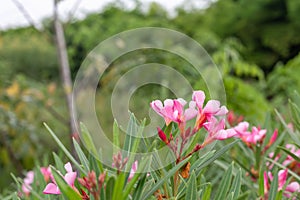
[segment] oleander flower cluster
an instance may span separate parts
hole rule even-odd
[[[223,140],[234,137],[239,138],[250,147],[257,144],[261,144],[265,137],[267,130],[256,127],[252,127],[251,131],[249,131],[249,123],[245,121],[242,121],[243,117],[236,118],[232,112],[228,112],[231,114],[226,117],[228,110],[224,104],[222,107],[218,100],[209,100],[204,106],[205,98],[205,93],[202,91],[193,91],[192,99],[188,104],[188,108],[184,108],[187,103],[183,98],[173,99],[166,99],[163,104],[160,100],[156,100],[150,103],[153,110],[163,117],[166,125],[169,126],[172,122],[178,125],[178,128],[180,133],[179,137],[181,140],[181,147],[184,147],[188,140],[202,128],[206,130],[208,134],[203,142],[196,145],[194,149],[189,155],[203,148],[207,145],[216,140]],[[173,136],[171,131],[169,138],[168,139],[167,134],[158,127],[158,134],[162,141],[170,147],[176,155],[179,161],[182,152],[177,152],[178,141],[174,140]],[[234,120],[239,122],[235,127],[226,128],[225,118],[227,118],[232,125]],[[273,144],[277,137],[277,131],[276,129],[269,143],[266,147],[266,149]],[[195,118],[195,122],[193,127],[186,127],[187,122]]]
[[[160,200],[167,199],[196,199],[196,195],[213,191],[209,182],[205,182],[204,171],[199,166],[215,165],[214,160],[223,153],[207,152],[202,158],[201,150],[216,141],[232,140],[219,150],[224,153],[231,147],[235,150],[224,160],[233,160],[226,171],[219,185],[225,188],[216,191],[223,191],[219,194],[215,194],[220,199],[244,199],[248,189],[255,190],[253,195],[262,200],[272,199],[275,193],[281,194],[275,199],[285,198],[295,200],[299,199],[300,187],[300,149],[298,144],[287,144],[281,147],[284,151],[278,149],[279,144],[283,145],[283,134],[280,129],[267,129],[260,126],[255,126],[244,120],[248,116],[240,116],[229,110],[217,100],[206,100],[206,94],[199,90],[193,92],[191,100],[187,101],[181,98],[175,99],[155,100],[150,103],[150,107],[161,117],[164,123],[164,127],[157,127],[157,137],[149,147],[155,150],[158,141],[160,146],[167,146],[175,157],[175,161],[162,170],[150,171],[145,170],[149,160],[138,159],[127,154],[113,151],[111,166],[105,166],[91,154],[85,156],[79,144],[75,142],[80,163],[71,157],[71,153],[66,153],[71,161],[64,164],[61,160],[58,168],[51,166],[41,167],[34,171],[28,171],[19,188],[18,196],[27,199],[45,197],[49,199],[64,199],[66,198],[88,200],[112,199],[116,200],[139,199],[156,199]],[[207,194],[207,199],[211,199],[215,195]],[[231,170],[236,164],[235,175]],[[228,196],[224,191],[228,185]],[[241,193],[243,183],[245,194]],[[293,132],[291,123],[288,128]],[[43,182],[38,178],[41,174]],[[136,144],[136,137],[132,143]],[[113,140],[118,140],[116,135]],[[144,140],[142,145],[147,145]],[[239,146],[234,147],[239,141]],[[116,144],[120,146],[120,140]],[[222,167],[226,165],[221,162]],[[230,174],[235,177],[231,179]],[[100,152],[98,156],[103,156]],[[199,174],[204,177],[199,178]]]

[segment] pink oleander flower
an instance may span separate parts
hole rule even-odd
[[[235,130],[234,132],[234,129],[229,129],[225,130],[225,119],[221,119],[219,122],[215,117],[211,117],[210,121],[203,124],[203,126],[208,132],[208,137],[207,137],[205,142],[206,144],[211,142],[214,140],[224,140],[232,137],[236,135],[237,134]]]
[[[237,132],[237,136],[243,140],[243,142],[244,142],[249,146],[252,144],[256,145],[257,143],[261,143],[263,140],[266,134],[266,129],[261,129],[258,127],[252,127],[252,131],[250,132],[248,131],[249,123],[247,122],[241,122],[233,129]]]
[[[190,102],[189,104],[189,108],[185,109],[184,108],[185,104],[186,106],[186,101],[180,98],[178,99],[173,99],[175,100],[168,99],[164,100],[164,106],[160,100],[156,100],[151,102],[150,105],[154,111],[158,113],[159,115],[163,117],[167,126],[172,122],[178,123],[179,125],[183,123],[183,124],[187,121],[193,118],[197,115],[197,112],[195,108],[195,104],[194,102]]]
[[[283,192],[283,195],[289,198],[290,196],[291,198],[291,194],[295,192],[300,192],[300,186],[298,182],[293,182],[288,184]],[[278,191],[283,190],[284,186],[286,183],[287,178],[288,174],[288,170],[286,169],[284,170],[280,170],[278,173]],[[273,180],[273,176],[271,172],[264,172],[264,191],[267,195],[270,188],[270,185],[269,180],[270,182]]]
[[[74,188],[74,183],[76,179],[77,173],[78,172],[73,172],[71,164],[69,162],[65,164],[64,168],[65,168],[67,172],[64,177],[64,179],[67,183],[70,186]],[[47,184],[47,185],[43,192],[45,194],[61,194],[61,193],[58,186],[57,185],[52,175],[51,174],[52,183]]]
[[[192,96],[192,100],[197,103],[196,104],[198,111],[198,112],[195,125],[193,132],[197,132],[203,125],[207,120],[209,121],[214,116],[222,116],[226,115],[228,111],[226,107],[225,106],[221,106],[220,108],[220,102],[216,100],[209,100],[203,109],[203,106],[205,98],[205,93],[202,91],[194,91]]]
[[[50,180],[52,175],[50,167],[41,167],[40,170],[43,176],[44,176],[44,180],[47,182]]]
[[[29,171],[28,173],[27,171],[26,177],[24,179],[24,183],[22,185],[22,190],[26,196],[29,196],[31,189],[32,189],[30,185],[33,183],[34,179],[34,173],[33,171]]]

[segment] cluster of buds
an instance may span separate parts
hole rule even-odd
[[[101,189],[104,184],[106,173],[105,172],[99,175],[97,180],[96,174],[94,171],[90,171],[86,177],[79,178],[77,179],[80,184],[85,188],[86,188],[88,192],[93,196],[95,200],[101,199],[100,198]],[[81,192],[84,200],[85,199],[90,199],[87,193],[83,190],[81,190]]]
[[[287,197],[287,198],[291,198],[294,192],[300,192],[300,186],[298,182],[292,182],[288,184],[287,185],[288,170],[286,169],[284,170],[280,170],[277,175],[278,177],[278,191],[283,191],[283,195]],[[264,172],[264,189],[265,199],[269,198],[268,197],[268,193],[270,189],[270,183],[273,179],[273,176],[271,172]],[[293,200],[296,200],[296,197],[294,197]],[[285,186],[286,184],[286,188]]]
[[[112,167],[116,168],[118,173],[121,172],[121,171],[127,163],[128,162],[128,158],[127,157],[123,159],[122,156],[121,152],[116,153],[118,154],[113,155],[113,160]]]

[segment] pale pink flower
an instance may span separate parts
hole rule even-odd
[[[26,178],[25,176],[24,181],[22,185],[22,190],[24,193],[24,194],[28,196],[30,193],[31,189],[32,189],[30,185],[33,183],[34,179],[34,173],[33,171],[29,171],[28,173],[27,171]]]
[[[198,111],[198,112],[195,125],[194,130],[193,132],[197,132],[203,125],[205,122],[211,120],[213,116],[222,116],[226,115],[228,111],[226,107],[225,106],[221,106],[220,108],[220,102],[216,100],[209,100],[205,106],[204,108],[203,106],[205,98],[205,93],[202,91],[194,91],[192,96],[192,100],[197,103],[196,104]]]
[[[257,144],[258,142],[262,142],[266,134],[266,129],[261,129],[257,127],[252,127],[252,131],[250,132],[248,131],[249,123],[247,122],[241,122],[235,127],[234,128],[234,129],[237,133],[238,137],[239,137],[247,144]]]
[[[284,195],[288,198],[290,198],[292,195],[292,193],[298,192],[299,194],[300,190],[300,186],[298,182],[293,182],[291,183],[286,186]],[[297,199],[295,198],[293,198],[293,200]]]
[[[43,175],[46,182],[48,182],[51,178],[52,175],[50,167],[41,167],[40,170],[42,174]]]
[[[172,121],[179,124],[184,123],[189,120],[193,118],[197,115],[197,112],[195,108],[195,102],[191,102],[189,103],[189,107],[185,111],[184,106],[186,105],[186,101],[180,98],[178,99],[170,100],[172,99],[166,99],[163,105],[160,100],[156,100],[151,102],[150,105],[154,111],[164,118],[166,125],[168,126]]]
[[[69,162],[63,167],[65,168],[67,172],[64,177],[64,179],[67,183],[70,186],[74,188],[74,184],[77,174],[77,172],[73,172],[71,164]],[[57,185],[54,179],[52,179],[53,183],[51,183],[47,184],[47,185],[43,192],[45,194],[61,194],[61,193],[58,186]]]
[[[203,124],[203,126],[208,132],[208,137],[206,140],[206,141],[219,140],[224,140],[232,137],[236,135],[237,133],[233,129],[229,129],[225,130],[225,119],[221,119],[219,122],[215,117],[211,117],[210,121],[207,122]]]

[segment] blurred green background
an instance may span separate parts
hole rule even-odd
[[[133,9],[125,9],[122,4],[114,3],[107,5],[101,12],[89,14],[85,19],[63,23],[72,75],[73,80],[82,62],[89,52],[100,42],[113,35],[126,30],[146,26],[170,28],[188,35],[200,43],[211,56],[223,75],[227,98],[227,107],[240,115],[244,115],[245,119],[256,124],[262,124],[267,114],[272,113],[275,107],[285,116],[288,122],[289,114],[286,110],[288,98],[293,96],[295,90],[300,89],[300,14],[300,0],[220,0],[211,2],[209,8],[178,7],[174,16],[157,3],[152,3],[146,10],[141,3],[137,1]],[[38,161],[41,165],[49,159],[52,151],[57,151],[57,147],[41,123],[46,122],[62,139],[65,145],[70,146],[67,108],[59,76],[59,70],[53,32],[53,22],[51,18],[43,20],[43,30],[38,30],[28,27],[0,31],[0,192],[4,192],[13,181],[10,172],[20,175],[26,170],[31,169]],[[164,52],[147,50],[140,52],[134,52],[118,59],[110,67],[100,81],[97,99],[99,113],[105,116],[101,122],[105,129],[110,132],[113,120],[108,99],[104,97],[112,91],[115,82],[125,72],[114,70],[117,66],[124,65],[128,71],[131,66],[130,59],[138,56],[144,63],[155,62],[172,66],[186,77],[195,89],[205,90],[205,84],[199,80],[192,70],[190,64],[183,60],[177,59],[175,55]],[[157,85],[150,85],[139,89],[132,98],[130,107],[139,119],[146,117],[150,100],[157,98],[161,99],[173,97],[172,93]]]

